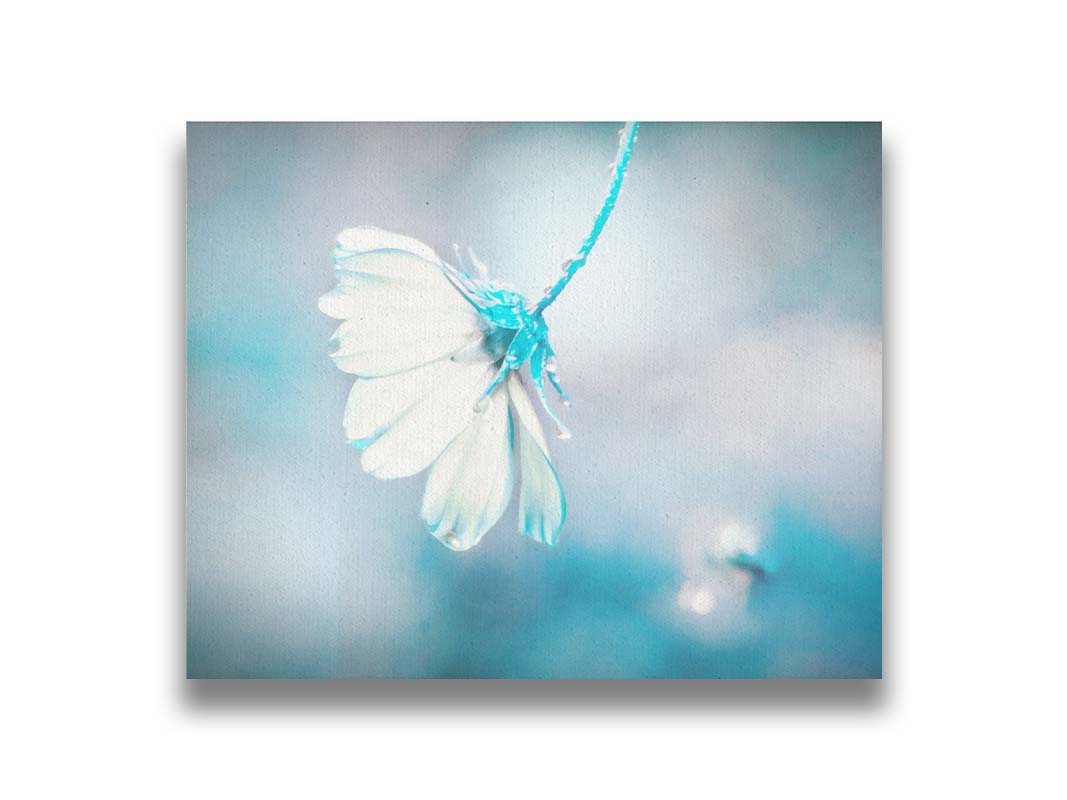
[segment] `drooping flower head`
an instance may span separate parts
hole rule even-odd
[[[345,407],[344,428],[350,443],[361,449],[363,470],[383,479],[407,477],[430,467],[421,514],[432,534],[452,550],[469,550],[500,519],[511,497],[514,480],[512,453],[516,448],[520,483],[518,525],[521,533],[547,544],[555,544],[566,515],[565,498],[551,460],[542,427],[519,370],[526,362],[538,397],[563,439],[570,436],[545,399],[545,376],[566,402],[543,314],[586,260],[614,206],[636,135],[636,122],[623,128],[609,195],[578,255],[565,263],[562,275],[537,304],[531,303],[515,290],[490,280],[487,269],[471,251],[470,260],[476,275],[467,270],[456,247],[458,267],[447,263],[428,246],[412,238],[371,227],[350,228],[339,234],[334,253],[337,286],[319,300],[320,311],[342,321],[333,337],[335,365],[356,377]]]

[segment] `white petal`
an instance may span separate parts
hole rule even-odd
[[[346,320],[369,310],[416,314],[430,309],[440,312],[451,312],[463,319],[470,319],[476,311],[435,267],[429,273],[422,271],[424,262],[416,261],[413,257],[388,254],[383,257],[394,262],[408,260],[411,267],[404,276],[385,277],[372,274],[342,271],[336,272],[337,282],[335,288],[320,298],[318,306],[322,312],[337,319]],[[360,257],[378,260],[380,253]],[[445,280],[446,284],[442,285],[438,278]]]
[[[356,380],[349,394],[344,413],[344,428],[349,441],[361,447],[365,447],[415,404],[436,390],[447,386],[451,379],[459,377],[455,364],[446,359],[391,376]]]
[[[433,534],[452,550],[466,550],[478,543],[480,539],[501,517],[510,499],[513,482],[511,457],[512,441],[512,427],[506,390],[498,389],[490,396],[488,405],[448,447],[434,464],[430,472],[423,501],[422,516]]]
[[[399,416],[364,452],[361,462],[367,472],[384,479],[414,475],[429,466],[453,439],[463,431],[475,416],[474,406],[480,396],[490,384],[497,369],[489,362],[469,362],[455,363],[448,360],[446,369],[442,370],[443,379]]]
[[[395,374],[443,357],[467,346],[481,335],[482,323],[480,316],[445,275],[433,250],[415,240],[373,228],[353,228],[340,234],[335,252],[338,285],[319,299],[319,308],[328,315],[344,321],[335,333],[334,341],[339,349],[332,355],[340,370],[364,377],[372,377]]]
[[[566,504],[561,485],[549,457],[547,445],[541,425],[533,405],[517,373],[512,372],[508,377],[507,386],[519,422],[518,431],[521,485],[518,522],[521,533],[549,545],[555,544],[566,517]]]
[[[381,250],[398,250],[410,252],[429,262],[439,263],[440,259],[430,247],[411,237],[393,233],[371,226],[359,226],[344,230],[337,238],[337,250],[352,253],[363,253]]]
[[[424,317],[405,320],[401,318],[373,317],[353,318],[342,323],[335,332],[332,341],[338,349],[331,355],[337,367],[343,371],[363,377],[378,377],[392,375],[438,360],[464,349],[481,338],[481,330],[475,325],[460,327],[439,316],[428,314]]]

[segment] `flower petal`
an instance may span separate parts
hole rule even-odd
[[[348,440],[358,447],[365,448],[417,403],[438,390],[443,390],[460,377],[457,365],[447,358],[417,368],[386,377],[357,379],[350,390],[344,412],[343,424]],[[481,360],[487,363],[489,356],[485,355]]]
[[[421,318],[381,317],[367,316],[348,320],[339,326],[332,340],[338,349],[330,355],[337,367],[343,371],[366,378],[394,375],[446,357],[467,348],[481,338],[482,332],[477,326],[452,327],[438,315],[428,314]]]
[[[350,254],[357,254],[383,250],[405,251],[433,264],[441,263],[441,259],[437,255],[429,246],[411,237],[386,231],[373,226],[358,226],[346,229],[339,234],[336,246],[338,250]]]
[[[521,481],[518,522],[521,533],[549,545],[555,544],[566,517],[566,501],[558,478],[549,458],[547,445],[541,425],[533,405],[517,373],[513,372],[508,376],[507,387],[519,421],[518,427],[519,453]]]
[[[391,375],[442,358],[467,346],[481,335],[483,324],[481,317],[446,276],[439,260],[429,247],[411,238],[388,233],[375,228],[352,228],[339,235],[334,255],[338,282],[334,289],[320,298],[319,307],[325,314],[343,320],[333,337],[337,350],[332,356],[340,370],[364,377]]]
[[[379,478],[387,479],[414,475],[433,463],[454,438],[464,430],[475,416],[474,405],[495,374],[496,368],[489,362],[446,362],[447,369],[442,369],[440,380],[430,387],[429,382],[422,387],[430,390],[400,414],[365,450],[361,462],[364,470]],[[379,421],[396,407],[397,401],[389,408],[383,400],[383,410],[375,421]]]
[[[512,444],[512,428],[507,392],[501,389],[493,392],[488,399],[488,404],[452,442],[433,465],[427,481],[422,508],[422,516],[432,533],[444,544],[454,550],[466,550],[476,545],[481,538],[501,517],[510,499],[513,483],[511,456]]]

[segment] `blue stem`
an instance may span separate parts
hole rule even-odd
[[[613,176],[609,190],[591,231],[584,241],[577,255],[567,263],[564,273],[546,293],[534,309],[534,316],[540,315],[558,296],[577,271],[585,264],[589,255],[596,243],[614,208],[631,155],[639,123],[630,121],[620,132],[619,149],[615,160]]]

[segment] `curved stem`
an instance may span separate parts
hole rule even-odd
[[[619,148],[615,161],[612,180],[608,193],[589,233],[575,257],[567,262],[563,275],[552,285],[534,309],[534,316],[541,314],[558,296],[577,271],[583,266],[596,243],[615,205],[632,152],[639,122],[630,122],[620,131]]]

